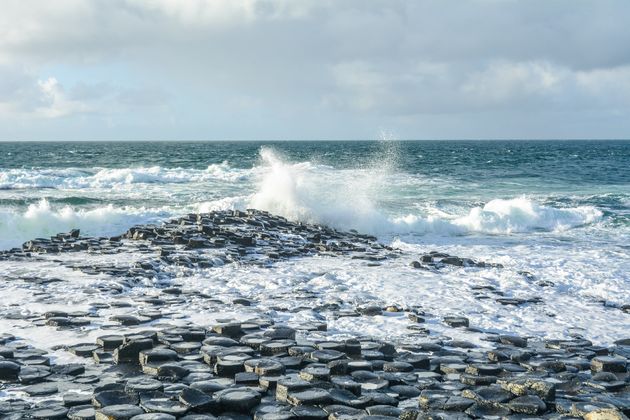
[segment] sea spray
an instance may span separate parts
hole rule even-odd
[[[114,235],[122,232],[134,224],[160,220],[168,214],[165,210],[125,207],[115,207],[111,204],[99,207],[76,209],[68,205],[55,209],[45,198],[35,203],[30,204],[23,213],[5,210],[0,210],[0,250],[18,246],[25,241],[38,237],[44,237],[78,228],[88,234],[95,235]]]
[[[388,219],[377,209],[377,195],[381,192],[385,178],[389,175],[389,169],[372,164],[352,169],[337,169],[307,162],[291,163],[282,158],[277,151],[269,148],[261,148],[260,155],[261,165],[264,169],[259,177],[258,190],[252,197],[249,203],[250,207],[266,210],[292,219],[312,223],[319,223],[347,229],[353,228],[365,231],[374,231],[374,226],[384,223]],[[390,159],[382,161],[389,165]]]

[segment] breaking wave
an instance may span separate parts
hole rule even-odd
[[[467,214],[453,215],[434,209],[440,216],[410,214],[405,216],[397,216],[383,210],[378,204],[384,190],[395,188],[397,174],[392,173],[392,161],[385,158],[382,165],[343,171],[315,165],[308,162],[288,163],[271,149],[261,149],[262,165],[266,168],[260,177],[258,190],[249,202],[250,206],[282,215],[293,220],[330,225],[342,229],[354,229],[375,234],[398,233],[430,233],[458,235],[474,232],[493,234],[525,233],[535,231],[560,231],[599,221],[604,214],[593,206],[558,208],[543,205],[525,197],[492,200],[480,207],[469,208]]]
[[[96,188],[109,188],[123,185],[138,184],[163,184],[205,182],[210,180],[239,181],[246,179],[249,175],[249,170],[231,167],[226,160],[222,163],[209,165],[206,169],[174,168],[164,168],[159,166],[131,168],[78,168],[56,169],[8,169],[0,172],[0,189],[6,190],[32,188],[77,189]]]
[[[38,237],[45,237],[76,228],[81,229],[83,234],[99,236],[120,234],[132,225],[159,219],[168,215],[164,210],[149,210],[142,208],[133,208],[129,207],[119,208],[110,205],[88,209],[81,209],[77,210],[69,206],[65,206],[57,209],[53,208],[47,200],[43,199],[36,203],[30,205],[23,213],[8,210],[0,209],[0,249],[6,249],[17,246],[26,241]]]

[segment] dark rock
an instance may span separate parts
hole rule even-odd
[[[254,407],[260,403],[261,395],[257,392],[247,389],[235,389],[222,391],[218,397],[220,405],[224,410],[235,411],[241,413],[249,413]]]
[[[627,359],[619,357],[603,356],[599,356],[591,359],[591,370],[594,372],[611,372],[622,373],[626,372]]]
[[[446,316],[448,317],[444,317],[443,321],[448,325],[455,328],[456,327],[468,327],[469,325],[469,321],[468,319],[464,317],[454,316]]]
[[[102,408],[96,411],[95,418],[97,420],[128,420],[137,415],[143,414],[144,412],[141,408],[135,405],[125,404],[121,404],[119,405],[113,405]]]
[[[74,406],[69,409],[67,413],[67,418],[71,420],[94,420],[95,416],[95,409],[90,405],[82,405],[78,406]]]
[[[513,412],[518,413],[530,415],[534,415],[544,413],[547,409],[546,405],[538,396],[530,395],[518,397],[510,401],[507,405]]]
[[[139,363],[139,355],[141,351],[151,349],[153,346],[153,340],[144,338],[146,339],[139,339],[131,341],[122,345],[115,349],[113,355],[113,359],[116,364],[125,363]]]
[[[331,397],[328,391],[324,389],[316,388],[311,388],[303,391],[289,392],[286,398],[286,401],[291,404],[296,406],[299,405],[318,405],[325,404],[331,401]]]
[[[9,361],[4,360],[0,360],[0,380],[6,381],[17,380],[20,373],[21,368],[19,364]]]
[[[92,398],[92,404],[98,408],[110,406],[131,405],[136,405],[139,400],[137,395],[125,393],[124,391],[116,390],[106,390],[99,392],[95,392]]]
[[[140,405],[146,412],[151,413],[160,413],[169,414],[176,417],[180,417],[186,413],[189,409],[189,407],[177,401],[172,400],[167,398],[154,398],[150,399],[141,401]]]

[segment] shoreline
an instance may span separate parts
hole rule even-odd
[[[224,301],[215,294],[180,288],[176,279],[189,269],[220,267],[230,263],[268,269],[279,261],[316,256],[344,256],[370,267],[407,256],[367,235],[293,222],[255,210],[188,215],[157,226],[136,226],[116,238],[82,238],[79,231],[56,235],[53,240],[27,241],[22,250],[0,252],[0,261],[33,261],[56,262],[83,275],[112,279],[92,288],[93,301],[78,306],[80,310],[53,310],[16,317],[12,320],[48,331],[51,336],[67,333],[85,337],[85,342],[43,350],[24,348],[23,337],[2,335],[0,366],[0,414],[19,416],[44,410],[49,418],[66,418],[68,409],[87,419],[94,409],[101,410],[96,418],[122,418],[120,413],[111,416],[98,405],[124,402],[140,408],[126,408],[132,412],[185,414],[204,411],[217,415],[234,411],[241,413],[222,418],[361,418],[368,415],[407,418],[462,418],[470,416],[567,415],[595,419],[600,411],[612,416],[630,411],[628,364],[630,340],[627,336],[608,346],[597,346],[580,336],[571,340],[545,340],[481,330],[463,316],[437,317],[418,307],[355,305],[349,308],[311,304],[308,291],[299,291],[301,301],[313,316],[290,326],[251,299],[240,298]],[[375,317],[403,313],[407,317],[410,342],[379,341],[367,336],[332,340],[326,335],[331,319],[357,318],[369,323]],[[416,270],[438,270],[443,266],[501,269],[500,265],[435,252],[406,262]],[[197,305],[241,315],[202,324],[178,317],[177,307]],[[11,278],[31,285],[44,303],[55,287],[63,288],[64,279]],[[536,300],[512,299],[482,287],[475,292],[491,295],[499,305],[536,305]],[[100,256],[103,264],[79,264],[59,256],[80,256],[82,252]],[[126,293],[144,283],[154,292],[136,296]],[[72,389],[82,390],[69,403],[60,399]],[[456,337],[461,332],[479,337],[476,343]],[[24,398],[28,403],[6,403],[11,397]],[[143,258],[125,261],[125,255],[132,253]],[[44,404],[43,408],[27,408],[26,404]]]

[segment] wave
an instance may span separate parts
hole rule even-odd
[[[242,181],[248,178],[250,170],[235,168],[225,161],[219,164],[213,164],[202,170],[187,168],[164,168],[159,166],[131,168],[76,168],[54,169],[12,169],[0,171],[0,189],[8,190],[13,189],[44,188],[67,189],[104,188],[135,184],[161,184],[207,182],[212,180],[227,181]]]
[[[44,237],[78,228],[86,235],[105,236],[119,234],[135,224],[158,220],[170,216],[169,212],[162,209],[150,209],[126,207],[115,207],[111,205],[86,209],[77,210],[69,206],[65,206],[57,209],[53,208],[47,200],[43,199],[38,202],[30,205],[23,213],[5,209],[0,209],[0,249],[6,249],[17,246],[28,240],[38,237]]]
[[[468,214],[459,217],[455,216],[446,219],[433,217],[420,217],[413,215],[392,219],[397,231],[405,233],[434,233],[463,234],[472,233],[501,234],[524,233],[539,231],[553,231],[558,232],[600,221],[604,215],[601,211],[591,206],[556,208],[539,204],[532,200],[524,197],[509,199],[493,199],[483,206],[472,208]]]
[[[289,219],[329,225],[341,229],[353,229],[374,234],[407,233],[460,235],[475,232],[491,234],[525,233],[535,231],[560,231],[600,221],[604,214],[595,207],[585,206],[557,208],[540,204],[526,197],[491,200],[482,206],[469,209],[468,213],[463,215],[449,214],[439,209],[432,209],[431,213],[440,215],[417,215],[397,216],[383,210],[378,202],[383,191],[395,187],[396,174],[392,173],[392,156],[384,156],[381,164],[349,171],[331,171],[308,162],[288,163],[272,150],[263,148],[261,152],[261,159],[264,169],[258,182],[258,190],[249,201],[249,206],[285,216]]]

